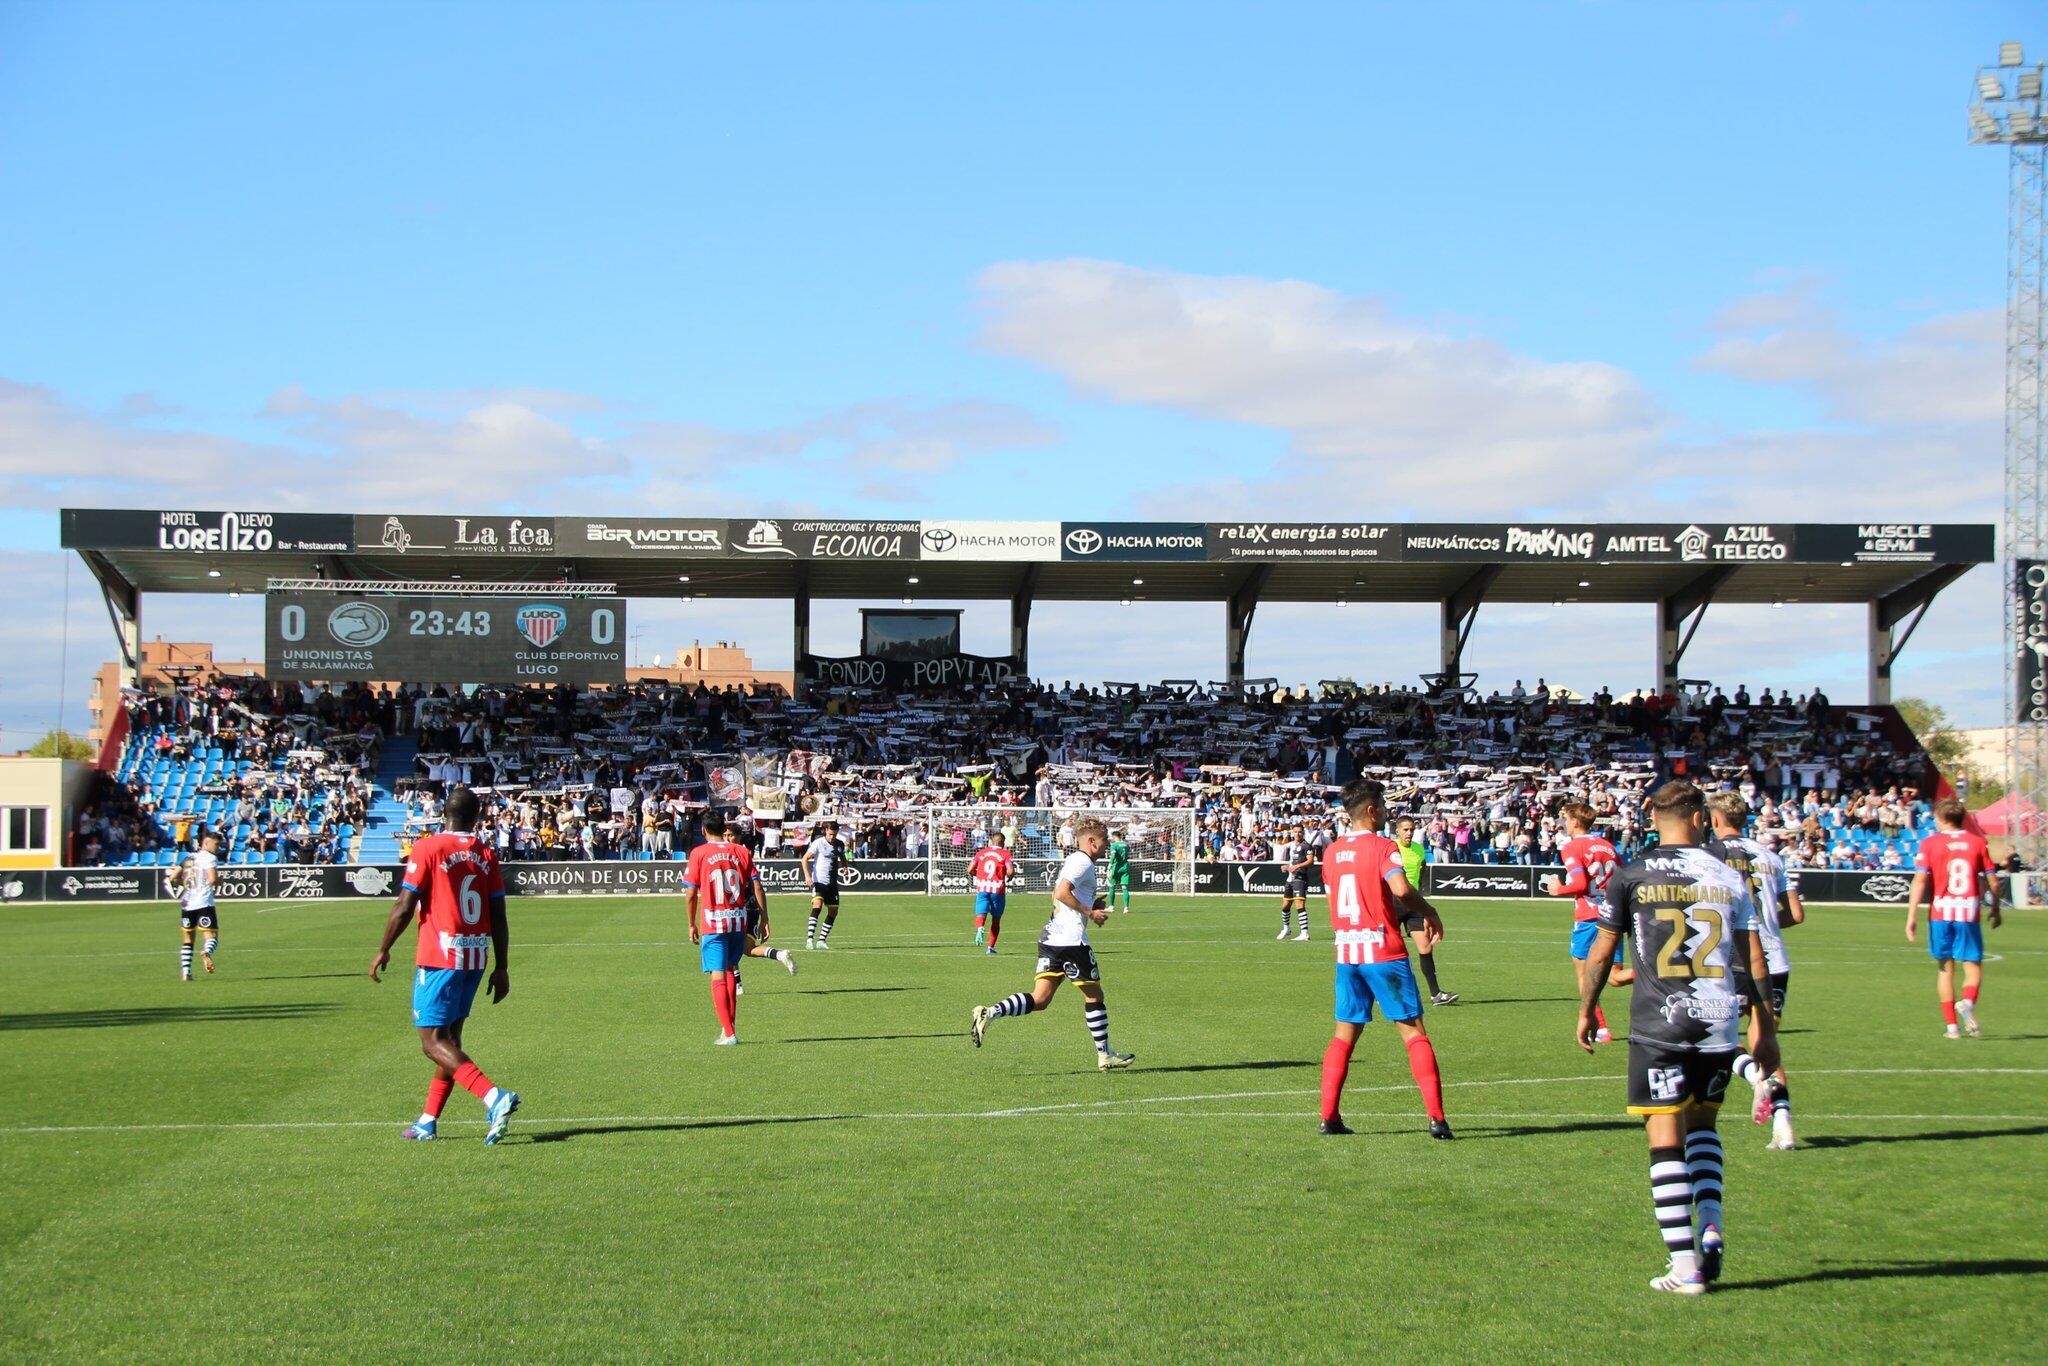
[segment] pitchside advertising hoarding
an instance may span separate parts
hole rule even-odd
[[[266,594],[265,660],[268,677],[327,680],[431,680],[478,684],[623,684],[625,677],[625,601],[618,597],[401,595],[380,596],[308,591]]]
[[[223,905],[276,900],[387,900],[396,896],[403,867],[395,865],[223,865],[215,893]],[[503,865],[509,894],[519,896],[683,895],[684,861],[624,861],[592,862],[514,862]],[[0,902],[93,904],[161,900],[170,895],[164,885],[165,868],[61,869],[0,871]],[[1568,932],[1569,918],[1556,918],[1564,905],[1551,902],[1541,887],[1560,868],[1433,864],[1424,869],[1423,890],[1432,897],[1531,900],[1530,912]],[[1803,871],[1801,895],[1810,904],[1904,905],[1911,893],[1911,873],[1889,871]],[[841,864],[843,892],[969,895],[965,874],[945,875],[930,889],[930,865],[923,859],[862,859]],[[1278,896],[1285,877],[1277,864],[1203,863],[1194,865],[1194,894]],[[807,896],[809,883],[800,859],[767,859],[758,864],[766,888],[777,896]],[[1012,908],[1048,893],[1059,866],[1054,860],[1023,860],[1012,882]],[[1136,896],[1156,898],[1154,905],[1171,902],[1175,864],[1133,861],[1133,889]],[[2028,874],[2021,904],[2040,905],[2039,874]]]

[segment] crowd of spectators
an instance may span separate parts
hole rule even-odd
[[[483,831],[508,858],[565,859],[680,857],[707,806],[741,811],[767,857],[801,845],[815,819],[832,815],[855,857],[922,857],[925,808],[935,805],[1171,807],[1193,811],[1198,859],[1267,862],[1280,841],[1328,824],[1335,789],[1360,774],[1381,778],[1437,861],[1548,864],[1563,838],[1554,812],[1569,797],[1588,800],[1625,854],[1642,844],[1641,793],[1668,775],[1742,789],[1759,809],[1759,831],[1802,867],[1897,867],[1903,838],[1923,825],[1929,769],[1917,745],[1892,743],[1882,715],[1833,707],[1824,696],[1693,687],[1662,695],[1574,697],[1545,684],[1482,692],[1464,679],[1395,686],[1162,683],[1089,687],[1014,679],[959,691],[910,693],[828,688],[799,703],[775,691],[641,684],[615,689],[340,688],[249,681],[130,701],[139,740],[173,759],[220,754],[217,823],[238,837],[230,856],[279,849],[294,861],[350,857],[341,830],[360,829],[379,746],[391,734],[415,738],[414,772],[395,786],[407,810],[406,839],[438,827],[445,789],[466,782],[484,797]],[[199,822],[182,827],[133,791],[110,787],[90,807],[81,829],[104,859],[144,838],[197,841]]]

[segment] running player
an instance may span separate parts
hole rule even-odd
[[[1765,999],[1774,1020],[1782,1021],[1791,968],[1783,940],[1783,925],[1803,922],[1805,912],[1781,858],[1769,848],[1742,835],[1750,816],[1747,800],[1734,791],[1720,791],[1707,798],[1713,838],[1706,847],[1747,880],[1756,910],[1756,927],[1762,941],[1769,977],[1762,985],[1738,963],[1736,977],[1741,1008],[1749,1017],[1746,1049],[1737,1056],[1732,1070],[1752,1087],[1754,1123],[1771,1123],[1772,1135],[1766,1146],[1773,1151],[1795,1149],[1788,1084],[1782,1062],[1774,1072],[1765,1073],[1752,1055],[1762,1026],[1754,1004]]]
[[[837,840],[837,822],[827,820],[819,823],[816,834],[804,853],[804,862],[811,884],[811,908],[805,945],[807,949],[825,949],[839,909],[839,881],[842,859],[842,847]]]
[[[762,958],[780,963],[792,976],[799,971],[793,952],[769,947],[770,927],[765,889],[757,878],[753,884],[748,909],[743,956]],[[731,973],[734,998],[744,995],[742,974],[737,965]]]
[[[1098,1053],[1098,1069],[1105,1071],[1129,1067],[1134,1056],[1117,1052],[1110,1045],[1106,1006],[1095,955],[1087,940],[1087,924],[1103,925],[1107,920],[1106,899],[1097,894],[1097,861],[1109,843],[1104,823],[1093,818],[1082,820],[1074,829],[1075,850],[1064,859],[1053,893],[1053,914],[1041,934],[1033,991],[1016,993],[993,1005],[975,1007],[971,1019],[971,1039],[979,1049],[989,1026],[995,1019],[1046,1010],[1062,979],[1073,981],[1084,999],[1084,1018]]]
[[[1006,903],[1007,883],[1012,873],[1013,863],[1003,835],[999,832],[991,835],[989,843],[977,851],[970,862],[971,885],[975,894],[974,942],[978,947],[986,943],[986,953],[995,954]]]
[[[463,1028],[492,954],[497,959],[488,984],[493,1004],[509,994],[509,938],[502,873],[494,850],[474,832],[480,803],[469,787],[459,785],[449,790],[443,812],[446,830],[416,840],[410,852],[401,888],[368,976],[375,982],[388,964],[391,948],[417,910],[419,919],[412,1015],[425,1054],[435,1066],[422,1115],[401,1136],[411,1140],[434,1140],[439,1116],[454,1085],[460,1085],[483,1101],[489,1122],[483,1142],[494,1145],[503,1137],[520,1102],[519,1094],[496,1087],[463,1051]]]
[[[1114,834],[1108,847],[1108,868],[1109,886],[1107,905],[1113,909],[1119,896],[1122,900],[1122,913],[1128,914],[1130,910],[1130,887],[1131,875],[1130,852],[1125,830],[1119,829]]]
[[[1275,861],[1281,867],[1283,879],[1280,914],[1281,922],[1276,941],[1289,939],[1290,911],[1294,914],[1297,932],[1292,937],[1298,942],[1309,941],[1307,902],[1308,869],[1312,866],[1306,845],[1297,829],[1284,832],[1282,841],[1275,851]]]
[[[1410,914],[1404,926],[1416,943],[1418,962],[1430,990],[1430,1003],[1441,1006],[1455,1004],[1461,997],[1440,988],[1432,951],[1442,932],[1440,920],[1433,927],[1421,917]],[[1423,847],[1413,840],[1415,822],[1404,816],[1394,823],[1396,849],[1401,853],[1403,869],[1411,886],[1419,892],[1422,886],[1421,873],[1426,857]]]
[[[195,931],[202,935],[202,959],[205,971],[211,975],[215,970],[214,955],[218,944],[219,920],[216,892],[219,837],[211,833],[202,837],[199,849],[189,855],[174,869],[170,879],[171,889],[179,894],[181,936],[180,969],[181,981],[193,980],[192,963]]]
[[[760,881],[748,849],[733,840],[730,820],[716,815],[705,822],[706,842],[691,850],[683,880],[690,923],[690,942],[700,945],[700,968],[711,977],[711,997],[722,1032],[714,1044],[727,1047],[737,1044],[736,1027],[737,995],[732,977],[744,953],[749,912],[761,899]]]
[[[1668,1272],[1649,1283],[1655,1291],[1700,1295],[1721,1273],[1725,1249],[1723,1221],[1724,1156],[1715,1125],[1739,1043],[1736,968],[1745,960],[1758,980],[1769,976],[1746,880],[1705,849],[1706,807],[1699,787],[1674,779],[1652,791],[1649,806],[1659,845],[1616,871],[1610,880],[1584,977],[1574,1040],[1589,1053],[1596,1049],[1598,1002],[1615,949],[1625,935],[1635,940],[1637,962],[1631,1015],[1627,1110],[1645,1119],[1655,1217],[1669,1258]],[[1753,1054],[1766,1075],[1778,1068],[1776,1023],[1766,1000],[1755,1011],[1760,1028]]]
[[[1587,960],[1595,939],[1601,907],[1610,878],[1618,863],[1618,856],[1610,841],[1592,832],[1596,814],[1589,804],[1575,800],[1565,802],[1558,812],[1568,837],[1560,856],[1566,874],[1562,879],[1552,876],[1545,880],[1544,889],[1550,896],[1574,896],[1574,920],[1569,952],[1575,963],[1575,982],[1582,996],[1586,986]],[[1596,1043],[1611,1043],[1612,1037],[1604,1012],[1595,1006]]]
[[[1441,937],[1443,927],[1436,911],[1409,880],[1397,844],[1376,833],[1386,817],[1383,784],[1373,780],[1354,780],[1339,796],[1351,820],[1351,833],[1336,839],[1323,854],[1322,868],[1335,944],[1335,1031],[1323,1058],[1321,1079],[1322,1111],[1318,1133],[1329,1135],[1351,1134],[1340,1114],[1340,1101],[1355,1043],[1378,1005],[1406,1046],[1410,1069],[1425,1102],[1431,1138],[1448,1140],[1454,1137],[1445,1117],[1437,1058],[1422,1020],[1423,1008],[1402,934],[1403,923],[1422,923],[1433,939]]]
[[[1937,833],[1922,841],[1913,863],[1916,870],[1910,896],[1906,929],[1908,943],[1915,942],[1918,912],[1932,891],[1928,950],[1937,963],[1937,994],[1946,1023],[1945,1036],[1950,1039],[1981,1034],[1975,1010],[1981,988],[1983,948],[1979,913],[1989,892],[1989,924],[1995,929],[2003,924],[1994,867],[1983,837],[1963,830],[1967,810],[1953,796],[1936,804]],[[1956,999],[1953,966],[1962,962],[1964,979],[1961,1002]]]

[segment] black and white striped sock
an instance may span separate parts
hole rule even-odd
[[[818,929],[818,941],[821,945],[828,939],[833,927],[833,922],[832,918],[826,918]]]
[[[1308,933],[1309,923],[1309,917],[1307,905],[1304,901],[1296,910],[1296,920],[1297,932],[1304,935]]]
[[[1699,1226],[1703,1229],[1710,1225],[1718,1227],[1722,1224],[1724,1153],[1718,1134],[1710,1129],[1687,1134],[1685,1154],[1693,1204],[1697,1212]]]
[[[1650,1176],[1655,1216],[1663,1242],[1675,1271],[1690,1275],[1697,1270],[1691,1214],[1692,1187],[1681,1148],[1659,1147],[1650,1151]]]
[[[209,936],[204,940],[203,949],[203,955],[210,958],[215,954],[218,942],[217,936]]]
[[[189,976],[192,968],[193,954],[193,946],[189,943],[181,944],[180,957],[181,975]]]
[[[1020,1016],[1030,1013],[1034,1007],[1031,995],[1019,992],[1007,997],[992,1008],[994,1017]]]
[[[1791,1109],[1789,1097],[1789,1083],[1779,1078],[1774,1084],[1773,1099],[1773,1115],[1782,1114],[1789,1116]]]
[[[815,940],[817,936],[819,921],[818,915],[814,911],[809,917],[807,933],[807,941]]]
[[[1753,1056],[1746,1052],[1738,1053],[1732,1069],[1735,1075],[1753,1086],[1761,1081],[1762,1077]]]
[[[1084,1007],[1084,1017],[1090,1034],[1099,1052],[1110,1052],[1109,1033],[1106,1005],[1095,1004]]]

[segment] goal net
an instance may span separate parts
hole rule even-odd
[[[969,862],[996,832],[1004,834],[1013,859],[1012,892],[1051,891],[1078,824],[1090,817],[1104,822],[1113,841],[1121,837],[1130,848],[1131,890],[1191,894],[1194,886],[1195,813],[1185,808],[1141,808],[938,806],[927,808],[928,890],[932,895],[961,895],[970,891]],[[1102,890],[1107,893],[1109,855],[1103,855]]]

